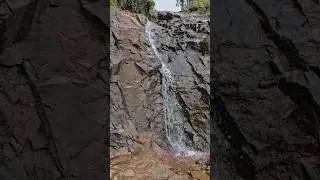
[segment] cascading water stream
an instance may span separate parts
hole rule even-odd
[[[161,56],[156,47],[153,37],[154,35],[152,31],[157,27],[152,22],[148,21],[146,25],[146,32],[151,45],[153,51],[158,60],[161,62],[161,72],[163,76],[162,81],[162,90],[163,98],[165,113],[165,117],[166,133],[167,139],[177,156],[183,155],[186,156],[195,156],[199,152],[192,151],[187,149],[184,140],[184,117],[182,113],[182,109],[176,98],[175,89],[175,83],[174,78],[171,72],[166,63],[162,60]]]

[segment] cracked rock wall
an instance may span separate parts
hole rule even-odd
[[[1,36],[1,43],[5,51],[0,55],[0,179],[6,180],[53,179],[91,179],[104,180],[106,176],[106,146],[104,142],[106,131],[105,127],[108,117],[108,84],[104,83],[103,79],[108,79],[107,68],[101,64],[105,63],[105,47],[101,37],[106,30],[95,27],[92,22],[87,19],[81,11],[78,1],[72,0],[62,4],[59,8],[48,8],[48,2],[42,1],[22,2],[17,0],[16,18],[8,19],[8,28],[6,33]],[[10,31],[15,27],[19,27],[14,31]]]
[[[214,40],[211,67],[213,89],[212,98],[213,123],[214,127],[211,147],[213,154],[212,162],[216,165],[212,168],[212,175],[216,179],[319,179],[319,126],[320,114],[319,103],[320,83],[319,62],[320,23],[319,19],[320,13],[320,6],[318,1],[306,0],[291,0],[273,1],[251,0],[229,1],[219,0],[214,3],[213,19],[215,19],[213,36]]]

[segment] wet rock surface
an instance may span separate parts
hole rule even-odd
[[[319,163],[320,148],[319,139],[319,122],[320,118],[319,99],[320,88],[319,59],[319,50],[320,6],[318,2],[305,0],[291,1],[262,1],[258,0],[224,1],[215,1],[213,14],[214,18],[213,47],[211,71],[212,77],[212,120],[214,127],[213,134],[211,138],[212,158],[213,166],[211,170],[213,179],[318,179],[320,174]]]
[[[113,150],[117,150],[126,146],[126,144],[130,144],[130,136],[134,136],[138,132],[152,132],[159,137],[156,138],[162,149],[166,147],[165,121],[163,105],[161,73],[160,69],[161,65],[160,61],[153,53],[145,28],[146,18],[140,16],[128,13],[120,12],[113,12],[111,27],[111,69],[112,73],[111,84],[111,109],[115,109],[111,112],[111,139]],[[208,102],[209,98],[209,53],[208,55],[209,43],[208,18],[202,16],[179,14],[175,14],[167,12],[158,12],[152,15],[151,21],[156,24],[155,37],[154,41],[161,57],[168,65],[175,78],[177,91],[176,96],[183,109],[183,114],[186,118],[185,126],[186,142],[189,147],[204,152],[209,152],[209,126],[208,122],[209,106]],[[173,18],[161,18],[163,13],[167,16]],[[200,48],[201,44],[206,48]],[[124,141],[118,141],[119,138]]]

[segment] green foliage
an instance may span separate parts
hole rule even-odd
[[[118,4],[117,0],[110,0],[110,7],[114,9],[117,8]]]
[[[152,0],[111,0],[110,2],[110,6],[113,8],[117,8],[125,10],[128,10],[132,12],[146,14],[146,15],[150,13],[151,9],[152,11],[155,5],[155,2]]]
[[[177,5],[181,7],[183,11],[197,11],[199,10],[207,12],[205,13],[210,13],[210,1],[208,0],[177,0]]]
[[[196,7],[194,8],[200,9],[204,8],[209,7],[209,0],[195,0],[193,1],[191,6]]]

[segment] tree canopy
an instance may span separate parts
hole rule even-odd
[[[129,10],[129,11],[137,13],[149,14],[150,11],[153,10],[154,6],[155,6],[155,2],[152,0],[111,0],[110,2],[110,6],[113,8],[117,8],[125,10]]]
[[[211,10],[210,9],[210,4],[209,0],[176,0],[177,4],[177,6],[180,6],[182,10],[192,10],[190,11],[194,10],[205,9],[207,11]]]

